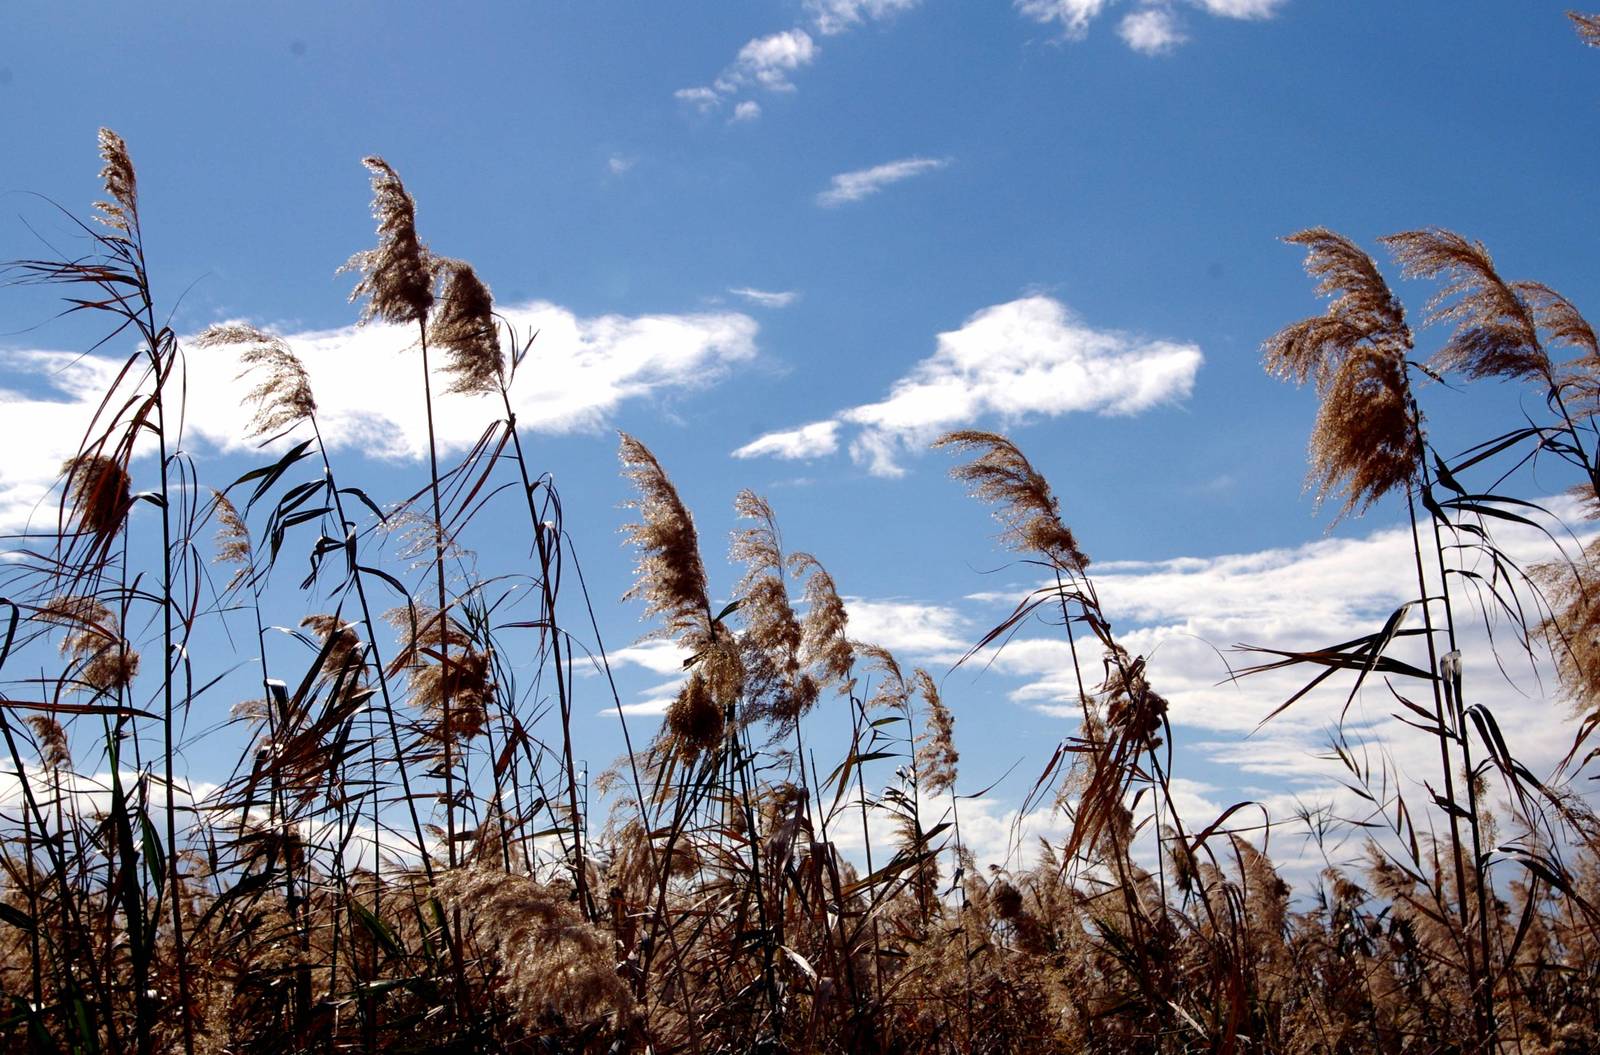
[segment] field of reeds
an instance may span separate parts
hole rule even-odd
[[[967,430],[938,439],[959,483],[998,518],[1002,541],[1040,585],[970,655],[993,654],[1024,621],[1047,620],[1071,647],[1082,719],[1032,774],[1025,807],[1059,811],[1068,832],[1011,870],[974,858],[961,839],[961,811],[986,776],[958,773],[958,733],[937,677],[852,634],[839,587],[818,558],[789,546],[766,499],[741,491],[730,557],[745,570],[728,603],[716,602],[691,512],[647,444],[622,434],[620,464],[637,495],[626,534],[638,561],[630,603],[688,655],[682,688],[658,729],[631,729],[609,674],[579,551],[617,525],[567,523],[554,481],[528,454],[509,397],[534,338],[507,325],[471,265],[433,252],[398,173],[370,157],[377,243],[349,260],[363,319],[410,329],[418,399],[428,410],[470,393],[504,407],[463,456],[431,457],[410,494],[374,495],[346,481],[319,432],[317,396],[291,345],[272,333],[229,323],[180,341],[150,287],[135,168],[123,139],[100,132],[105,199],[75,223],[85,252],[10,261],[7,281],[56,287],[67,314],[96,324],[95,353],[127,356],[60,481],[56,508],[10,542],[0,569],[0,828],[0,1033],[7,1050],[82,1052],[983,1052],[1582,1053],[1600,1050],[1600,826],[1588,797],[1600,711],[1600,495],[1600,340],[1577,306],[1543,283],[1502,278],[1484,245],[1445,229],[1407,230],[1368,250],[1325,228],[1290,235],[1327,307],[1264,341],[1265,368],[1318,393],[1309,478],[1331,514],[1355,514],[1385,497],[1409,511],[1413,560],[1394,570],[1414,598],[1364,636],[1307,651],[1260,647],[1239,675],[1296,669],[1305,688],[1260,704],[1267,722],[1311,693],[1381,696],[1397,735],[1425,742],[1438,760],[1429,773],[1399,773],[1383,750],[1332,731],[1330,750],[1365,812],[1338,821],[1365,846],[1361,868],[1328,867],[1313,885],[1291,889],[1261,847],[1270,816],[1242,801],[1216,816],[1184,816],[1172,785],[1185,766],[1144,658],[1121,646],[1050,484],[1007,437]],[[203,480],[183,446],[185,359],[227,347],[249,367],[260,465],[233,480]],[[1502,667],[1552,665],[1548,720],[1565,725],[1571,750],[1553,772],[1534,772],[1465,671],[1464,650],[1480,646]],[[1439,384],[1525,385],[1538,412],[1449,451],[1431,443],[1425,404]],[[629,749],[591,782],[571,717],[599,695],[614,707]],[[460,539],[484,518],[516,525],[524,547],[514,574],[479,575]],[[1426,354],[1384,271],[1437,286],[1420,312]],[[185,750],[219,725],[236,731],[237,758]],[[1544,504],[1524,486],[1533,465],[1575,499]],[[1545,539],[1545,557],[1529,563],[1503,542],[1515,530]],[[846,739],[808,735],[822,712],[847,718]],[[254,695],[223,699],[243,675]],[[1471,629],[1492,612],[1489,645]]]

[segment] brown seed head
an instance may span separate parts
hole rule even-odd
[[[926,670],[917,667],[912,674],[913,683],[928,708],[927,724],[917,754],[920,781],[923,789],[931,796],[939,795],[954,786],[957,776],[958,753],[954,743],[953,715],[943,703],[935,683]]]
[[[116,615],[94,598],[80,595],[67,595],[53,599],[39,610],[38,617],[43,621],[66,627],[67,632],[60,645],[60,651],[78,666],[76,681],[98,693],[110,693],[125,689],[131,685],[138,672],[140,659],[123,638]]]
[[[1089,563],[1069,528],[1060,520],[1059,505],[1046,481],[1007,437],[971,429],[947,433],[932,444],[935,448],[950,446],[961,452],[981,452],[974,460],[951,470],[951,475],[967,484],[970,496],[996,504],[995,516],[1004,527],[1002,541],[1012,549],[1025,552],[1038,552],[1063,572],[1081,573]]]
[[[109,201],[96,202],[95,207],[100,214],[97,218],[103,225],[126,234],[136,233],[138,226],[136,174],[124,140],[111,129],[101,128],[98,134],[99,150],[103,163],[100,175]]]
[[[47,715],[31,715],[26,718],[26,722],[32,730],[40,750],[40,759],[45,768],[52,772],[70,769],[72,762],[67,735],[60,723]]]
[[[98,546],[105,546],[122,527],[131,508],[130,478],[123,464],[112,458],[97,454],[82,454],[63,464],[66,492],[81,529],[91,535]]]
[[[1439,372],[1460,371],[1470,378],[1551,378],[1551,363],[1538,337],[1535,314],[1515,286],[1501,279],[1485,246],[1448,230],[1432,228],[1399,233],[1383,238],[1408,278],[1439,279],[1446,283],[1428,304],[1427,324],[1446,323],[1455,325],[1450,339],[1430,360]]]
[[[402,645],[387,669],[390,677],[406,673],[412,703],[431,720],[430,735],[439,740],[470,740],[483,732],[493,691],[490,655],[479,649],[467,628],[454,618],[433,607],[419,605],[396,608],[386,613],[385,618],[402,633]]]
[[[401,324],[424,322],[433,303],[436,265],[427,247],[419,239],[415,223],[415,204],[396,172],[379,156],[364,157],[363,164],[372,172],[373,214],[377,222],[378,246],[356,253],[340,270],[356,270],[362,275],[351,295],[351,302],[366,298],[360,321],[374,319]]]
[[[807,612],[802,624],[802,656],[818,692],[848,678],[854,663],[854,649],[847,636],[847,611],[830,573],[809,553],[796,553],[788,560],[793,575],[809,574],[803,591]]]
[[[1345,498],[1339,515],[1364,509],[1382,495],[1407,486],[1414,479],[1422,452],[1422,436],[1411,402],[1405,361],[1413,340],[1402,309],[1369,256],[1344,237],[1321,227],[1290,235],[1285,241],[1307,246],[1306,270],[1318,280],[1317,294],[1334,298],[1325,313],[1290,325],[1263,344],[1267,371],[1297,383],[1313,380],[1323,401],[1311,436],[1309,485],[1317,491],[1319,503],[1331,495]]]
[[[1571,20],[1580,39],[1585,44],[1592,47],[1600,47],[1600,14],[1585,14],[1574,11],[1569,11],[1566,16]]]
[[[255,328],[238,324],[211,326],[196,338],[195,344],[200,347],[244,345],[239,358],[245,369],[239,376],[254,373],[261,378],[246,397],[257,407],[249,431],[250,436],[276,435],[315,415],[317,407],[306,371],[298,358],[281,338]]]
[[[639,497],[628,504],[639,511],[640,522],[623,526],[626,539],[638,549],[635,584],[624,596],[624,600],[642,598],[645,602],[645,616],[664,615],[668,633],[681,634],[699,628],[702,634],[710,635],[707,579],[692,518],[657,459],[641,442],[620,432],[620,456],[624,474],[633,482]]]
[[[428,330],[430,342],[446,351],[444,371],[453,378],[446,392],[470,394],[498,392],[504,381],[505,361],[493,312],[493,301],[489,290],[468,263],[450,260],[440,263],[446,275],[442,295]]]

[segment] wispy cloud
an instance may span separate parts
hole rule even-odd
[[[1197,345],[1136,338],[1126,334],[1090,328],[1061,303],[1047,296],[1033,296],[984,309],[969,318],[960,329],[938,335],[936,351],[893,385],[884,400],[847,409],[828,420],[764,435],[733,452],[735,457],[810,458],[835,452],[846,427],[853,432],[849,445],[851,456],[876,475],[900,476],[899,455],[925,443],[938,433],[993,417],[1012,422],[1084,411],[1113,415],[1130,414],[1188,397],[1203,358]]]
[[[823,207],[833,207],[862,200],[893,184],[946,167],[949,163],[948,159],[911,157],[833,176],[830,187],[817,195],[816,202]]]
[[[1118,24],[1118,35],[1132,50],[1151,55],[1169,52],[1189,39],[1183,31],[1175,9],[1177,0],[1139,0],[1137,9],[1125,15]],[[1091,24],[1115,5],[1118,0],[1014,0],[1014,7],[1023,17],[1043,25],[1058,25],[1064,40],[1081,40],[1086,36]],[[1272,17],[1288,0],[1185,0],[1188,4],[1212,16],[1240,20],[1257,20]]]
[[[598,428],[625,402],[716,382],[732,367],[755,357],[758,325],[749,315],[730,311],[699,314],[583,317],[551,303],[534,302],[501,309],[519,332],[538,332],[539,376],[513,386],[512,399],[520,423],[533,430],[560,433]],[[427,455],[427,421],[418,390],[421,367],[413,347],[415,331],[377,324],[285,335],[307,370],[318,402],[321,430],[331,448],[349,447],[385,459],[419,459]],[[35,442],[6,444],[0,451],[0,525],[18,527],[50,492],[64,460],[73,455],[103,395],[111,388],[122,363],[107,356],[40,350],[0,351],[0,417]],[[188,435],[224,450],[252,449],[241,410],[254,381],[239,377],[240,361],[227,349],[205,349],[185,356]],[[485,422],[503,413],[487,396],[453,396],[435,405],[435,426],[441,448],[464,450],[478,440]]]
[[[637,158],[618,154],[615,154],[608,158],[607,165],[608,171],[615,176],[623,175],[632,169],[637,163]]]
[[[759,306],[769,308],[782,308],[791,305],[798,299],[799,295],[798,291],[766,291],[749,287],[729,288],[730,293]]]
[[[886,19],[919,6],[922,0],[806,0],[805,9],[817,31],[824,35],[837,35],[848,31],[866,22]]]
[[[821,50],[811,32],[824,36],[838,36],[868,22],[884,20],[920,6],[921,0],[804,0],[807,24],[751,39],[743,45],[732,63],[710,84],[679,89],[673,95],[704,114],[721,106],[725,99],[731,99],[754,87],[779,92],[795,91],[792,75],[815,62]],[[741,100],[735,107],[729,123],[755,120],[761,114],[760,105],[752,100]]]

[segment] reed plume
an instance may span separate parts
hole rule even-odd
[[[801,552],[792,555],[789,560],[790,572],[797,577],[803,574],[807,576],[803,592],[806,614],[801,624],[801,650],[808,672],[820,691],[835,684],[844,685],[849,677],[855,660],[855,650],[847,635],[848,613],[832,576],[812,554]]]
[[[89,534],[97,548],[104,549],[122,527],[131,509],[130,476],[122,463],[110,457],[98,454],[82,454],[64,463],[62,469],[65,481],[65,492],[81,530]]]
[[[624,475],[630,479],[639,495],[626,505],[637,510],[641,519],[622,528],[627,541],[638,550],[634,585],[624,594],[623,600],[642,599],[645,603],[644,617],[663,616],[667,633],[697,632],[710,637],[710,604],[707,594],[707,579],[692,518],[674,486],[648,447],[626,433],[620,433],[619,453]]]
[[[746,693],[757,713],[785,722],[797,720],[816,701],[816,681],[801,671],[800,651],[803,633],[788,596],[781,542],[773,512],[766,500],[745,489],[735,497],[735,510],[741,518],[756,521],[753,526],[734,532],[729,558],[747,569],[734,590],[740,602],[739,614],[745,628],[741,638],[747,672]]]
[[[67,594],[53,599],[39,610],[38,616],[42,621],[65,627],[67,632],[59,646],[60,652],[76,665],[78,682],[100,694],[115,693],[129,688],[139,671],[140,658],[122,637],[116,615],[93,597]]]
[[[1406,358],[1413,343],[1403,310],[1369,256],[1343,236],[1323,228],[1311,228],[1287,237],[1285,241],[1307,247],[1306,271],[1317,280],[1316,294],[1333,298],[1325,313],[1287,326],[1263,345],[1268,372],[1297,383],[1313,380],[1322,401],[1311,437],[1308,485],[1316,491],[1319,503],[1331,496],[1344,498],[1339,515],[1362,511],[1385,494],[1407,487],[1416,477],[1422,453],[1422,438],[1406,375]]]
[[[1536,318],[1522,291],[1499,275],[1485,246],[1445,229],[1431,228],[1398,233],[1381,239],[1388,246],[1408,278],[1441,279],[1445,284],[1427,305],[1426,324],[1454,324],[1450,339],[1432,356],[1431,364],[1440,373],[1458,371],[1470,378],[1551,378],[1551,363],[1538,337]]]
[[[353,303],[365,299],[360,321],[378,320],[400,324],[425,322],[434,300],[437,263],[416,232],[415,203],[396,172],[379,156],[368,156],[361,162],[372,172],[373,214],[377,222],[378,246],[354,254],[339,271],[358,271],[361,276],[349,297]]]
[[[933,443],[934,448],[951,447],[961,452],[980,451],[976,459],[951,469],[951,475],[967,484],[970,496],[996,505],[995,516],[1003,526],[1002,543],[1014,550],[1038,552],[1064,573],[1081,573],[1089,562],[1069,528],[1061,521],[1058,503],[1047,482],[1009,440],[997,434],[974,430],[948,432]]]
[[[483,732],[494,690],[489,653],[479,649],[469,630],[448,613],[420,604],[392,609],[384,616],[401,634],[401,644],[387,670],[390,677],[406,674],[412,702],[428,719],[427,732],[431,738],[447,743],[470,740]]]
[[[1592,47],[1600,47],[1600,14],[1586,14],[1568,10],[1567,16],[1571,21],[1581,41],[1585,44]]]
[[[305,367],[284,340],[270,333],[242,324],[221,324],[207,328],[193,341],[197,347],[244,346],[238,357],[245,368],[240,377],[254,372],[261,376],[246,398],[257,407],[246,434],[253,437],[275,436],[314,416],[317,406]]]
[[[445,392],[468,394],[490,394],[498,392],[505,383],[505,358],[501,345],[490,292],[470,265],[462,261],[446,260],[439,263],[445,275],[441,296],[429,325],[428,336],[432,344],[445,350],[446,361],[442,369],[452,379]]]
[[[38,744],[40,761],[47,770],[55,773],[72,768],[72,758],[66,731],[60,723],[47,715],[29,715],[26,720]]]
[[[935,681],[924,668],[914,668],[912,676],[913,685],[926,704],[928,711],[927,725],[916,754],[921,786],[930,797],[939,795],[953,787],[956,781],[959,756],[954,740],[954,717],[943,702]]]
[[[99,175],[110,201],[95,201],[94,208],[99,212],[98,221],[107,227],[127,235],[136,235],[138,224],[137,178],[126,144],[120,135],[108,128],[101,128],[98,133],[99,152],[104,163]]]

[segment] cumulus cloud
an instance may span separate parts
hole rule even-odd
[[[1146,55],[1156,55],[1168,53],[1187,40],[1180,27],[1176,16],[1169,10],[1161,8],[1152,8],[1131,13],[1123,18],[1118,28],[1118,34],[1131,49]]]
[[[739,312],[583,317],[551,303],[535,302],[501,309],[519,332],[539,334],[525,368],[531,376],[512,387],[513,407],[523,427],[550,434],[597,429],[625,402],[713,382],[756,353],[757,322]],[[374,324],[284,335],[308,371],[319,406],[319,423],[330,448],[352,448],[383,459],[414,460],[427,456],[427,422],[419,391],[421,368],[411,329]],[[20,527],[51,490],[63,461],[74,454],[103,395],[112,387],[122,363],[108,356],[37,350],[0,351],[0,416],[33,442],[8,444],[0,454],[0,524]],[[188,349],[185,359],[187,435],[225,451],[252,449],[255,442],[243,434],[249,415],[240,413],[253,380],[239,377],[240,365],[232,349]],[[464,450],[477,441],[486,422],[502,414],[497,397],[452,396],[435,401],[435,425],[440,445],[446,451]],[[3,387],[5,375],[28,379],[27,387]]]
[[[1144,54],[1167,53],[1188,40],[1173,9],[1174,0],[1141,0],[1138,9],[1126,14],[1118,24],[1118,34],[1130,48]],[[1058,25],[1063,39],[1080,40],[1085,37],[1092,22],[1110,10],[1117,0],[1013,0],[1019,15],[1042,25]],[[1257,20],[1271,17],[1287,0],[1187,0],[1191,5],[1212,16],[1242,20]]]
[[[924,445],[940,432],[996,418],[1008,423],[1084,411],[1110,415],[1131,414],[1188,397],[1203,356],[1194,344],[1147,340],[1090,328],[1060,302],[1045,296],[1032,296],[981,310],[956,330],[938,335],[935,353],[893,384],[884,400],[843,410],[830,420],[767,434],[733,452],[735,457],[773,456],[783,458],[817,457],[837,450],[841,430],[851,428],[850,454],[876,475],[901,476],[900,454]]]
[[[793,304],[798,298],[800,294],[796,291],[766,291],[749,287],[729,288],[729,292],[761,307],[774,308],[783,308]]]
[[[803,29],[796,28],[749,40],[738,53],[732,76],[750,80],[770,90],[789,91],[794,87],[788,78],[795,71],[811,64],[815,59],[819,51],[812,37]]]
[[[948,159],[911,157],[882,164],[865,169],[846,172],[833,176],[830,187],[816,196],[817,203],[824,207],[833,207],[858,201],[877,193],[887,186],[948,166]]]
[[[730,123],[738,123],[751,122],[759,119],[762,111],[760,105],[753,100],[745,100],[738,103],[729,119]]]

